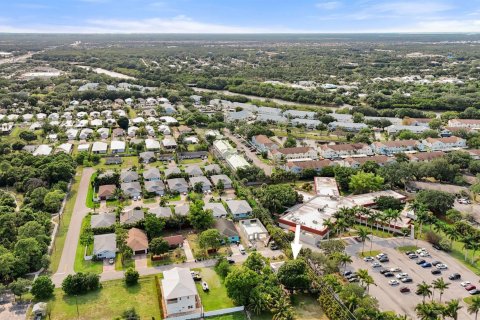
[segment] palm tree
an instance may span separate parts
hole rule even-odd
[[[416,313],[420,320],[436,320],[438,319],[438,315],[439,313],[437,307],[432,304],[426,303],[422,302],[424,303],[419,303],[415,308]]]
[[[480,310],[480,297],[476,296],[478,297],[473,297],[468,303],[467,301],[468,306],[467,311],[471,314],[475,314],[475,320],[477,320],[478,314]]]
[[[423,304],[425,304],[425,299],[428,295],[429,298],[432,294],[431,285],[427,284],[424,280],[422,283],[417,285],[416,295],[422,295],[423,299]]]
[[[411,229],[406,227],[405,227],[401,229],[401,232],[403,237],[403,241],[402,245],[405,245],[405,237],[411,233]]]
[[[438,278],[432,282],[433,287],[434,291],[436,289],[438,289],[440,293],[439,301],[441,302],[442,296],[445,290],[449,288],[450,283],[445,282],[443,278]],[[432,301],[433,299],[433,291],[432,293]]]
[[[344,267],[344,271],[345,273],[346,269],[347,264],[348,264],[353,262],[352,257],[345,253],[340,253],[338,257],[338,260],[340,264]]]
[[[467,259],[468,250],[472,249],[473,239],[470,235],[463,237],[461,240],[463,243],[464,257],[465,262]]]
[[[359,297],[353,294],[352,294],[345,298],[344,302],[347,308],[352,312],[357,308],[359,301]]]
[[[359,280],[360,278],[361,284],[362,286],[363,284],[368,276],[369,276],[368,271],[369,270],[363,269],[359,269],[358,271],[357,269],[357,273]]]
[[[271,304],[271,297],[267,293],[261,292],[256,292],[256,294],[252,294],[250,298],[250,302],[249,306],[252,311],[258,315],[262,312],[269,309],[269,307]]]
[[[364,281],[366,288],[368,294],[369,292],[369,288],[371,284],[372,286],[372,284],[376,286],[376,284],[372,276],[368,275],[365,279]]]
[[[458,311],[463,307],[459,305],[459,301],[458,299],[454,299],[447,302],[447,303],[444,309],[444,316],[450,317],[454,320],[457,320],[458,316]]]
[[[271,308],[271,311],[273,314],[272,320],[293,320],[294,318],[294,313],[293,308],[288,300],[285,296],[282,296],[274,302]]]
[[[329,231],[327,235],[327,240],[329,240],[329,236],[331,232],[334,232],[334,228],[335,224],[332,220],[331,218],[328,218],[323,221],[323,224]]]
[[[362,242],[362,254],[364,253],[364,249],[365,243],[366,240],[370,240],[369,234],[368,230],[362,227],[363,228],[358,228],[358,235],[357,233],[358,238],[360,238]]]
[[[458,240],[460,238],[460,234],[459,233],[455,228],[451,227],[450,227],[445,230],[445,233],[449,240],[451,241],[450,244],[451,248],[453,246],[453,242]]]

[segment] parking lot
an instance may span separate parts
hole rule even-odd
[[[382,264],[382,268],[372,268],[372,262],[365,262],[362,258],[358,256],[358,252],[362,250],[361,244],[351,245],[347,247],[347,251],[352,257],[353,262],[347,270],[367,269],[369,273],[374,279],[376,285],[371,285],[369,290],[371,295],[378,299],[380,308],[385,311],[390,310],[402,315],[406,314],[416,320],[416,317],[414,309],[416,305],[422,301],[422,297],[415,294],[417,285],[423,281],[431,284],[433,280],[443,277],[446,282],[450,283],[449,288],[446,289],[442,297],[442,301],[447,301],[453,299],[459,299],[464,308],[459,311],[459,319],[474,319],[474,315],[468,314],[466,305],[462,300],[471,295],[459,284],[464,281],[468,281],[480,288],[479,278],[471,271],[455,259],[444,252],[433,249],[431,245],[425,242],[419,241],[417,246],[426,248],[431,256],[429,257],[420,257],[417,259],[410,259],[406,254],[394,249],[399,246],[408,245],[414,245],[415,241],[406,239],[404,244],[402,239],[376,239],[373,245],[373,249],[387,254],[390,261]],[[383,268],[394,268],[396,267],[400,268],[402,272],[407,273],[414,281],[410,283],[401,283],[392,287],[388,282],[397,277],[386,278],[379,272]],[[421,259],[431,262],[437,260],[448,266],[448,270],[442,270],[442,275],[434,275],[430,273],[436,267],[427,268],[423,268],[415,263]],[[449,280],[448,276],[454,273],[458,273],[462,276],[460,280]],[[406,293],[401,293],[399,289],[403,287],[409,287],[412,292]],[[434,294],[435,301],[439,299],[439,293],[437,290]],[[399,273],[395,271],[395,276]]]

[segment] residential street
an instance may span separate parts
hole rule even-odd
[[[74,266],[76,251],[81,229],[82,220],[90,210],[86,205],[86,200],[90,179],[95,170],[92,168],[84,168],[82,174],[74,206],[70,223],[68,229],[62,254],[57,272],[51,277],[56,286],[60,286],[64,278],[69,274],[74,274]]]
[[[253,152],[249,150],[241,140],[233,135],[228,129],[225,129],[223,133],[237,145],[237,149],[241,149],[245,154],[248,158],[252,160],[254,165],[264,170],[264,171],[267,176],[271,176],[273,170],[272,166],[269,165],[261,161],[257,155]]]

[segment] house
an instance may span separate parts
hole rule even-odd
[[[174,138],[170,136],[166,136],[162,141],[162,143],[163,147],[167,150],[174,150],[177,148],[177,144]]]
[[[145,181],[144,186],[145,186],[145,190],[150,193],[154,193],[158,195],[163,196],[165,193],[166,188],[162,180],[152,180],[150,181]]]
[[[94,119],[90,121],[90,125],[93,127],[101,127],[103,125],[103,121],[100,119]]]
[[[476,129],[476,130],[480,129],[480,119],[452,119],[448,121],[448,127],[459,128],[463,128]]]
[[[249,217],[252,213],[252,209],[246,200],[228,200],[230,201],[226,201],[227,206],[229,210],[232,214],[235,220],[236,219],[240,219]]]
[[[284,148],[274,149],[269,152],[270,157],[279,160],[283,158],[287,160],[303,159],[308,160],[316,160],[319,158],[317,152],[313,148],[309,147],[293,147],[291,148]]]
[[[47,137],[50,142],[54,142],[58,141],[58,134],[49,134]]]
[[[279,148],[277,144],[276,144],[265,135],[256,135],[258,136],[253,136],[251,140],[252,144],[256,147],[258,151],[263,152],[267,152],[270,150]]]
[[[143,172],[143,177],[145,181],[156,181],[161,180],[161,176],[160,172],[158,168],[149,168]]]
[[[287,162],[285,165],[285,170],[288,171],[298,174],[302,173],[305,169],[312,169],[318,172],[319,172],[324,168],[329,166],[333,164],[333,162],[327,159],[323,159],[325,160],[317,160],[297,161]]]
[[[285,110],[287,111],[283,112],[283,115],[289,118],[312,119],[314,119],[316,115],[316,113],[311,111],[290,110]]]
[[[367,125],[363,123],[343,122],[336,121],[329,123],[327,126],[330,131],[335,131],[333,130],[341,129],[345,131],[357,132],[361,130],[361,129],[368,128],[368,125]]]
[[[165,172],[165,177],[167,177],[167,178],[173,175],[177,175],[181,174],[181,172],[179,168],[175,166],[176,167],[170,167],[166,169],[165,168],[164,174]]]
[[[384,155],[389,155],[402,152],[413,151],[418,147],[420,143],[416,140],[397,140],[395,141],[374,142],[371,146],[374,153]]]
[[[169,244],[170,249],[178,248],[183,246],[184,241],[184,237],[181,235],[175,235],[166,237],[162,238]]]
[[[148,138],[145,141],[146,150],[151,151],[156,151],[160,150],[160,143],[156,140]]]
[[[228,213],[222,203],[217,203],[209,202],[204,205],[203,210],[212,210],[213,217],[218,218],[226,218]]]
[[[127,131],[127,135],[130,137],[134,137],[136,136],[136,132],[137,132],[139,128],[135,126],[131,126],[129,127],[128,127]]]
[[[196,309],[200,307],[200,301],[195,283],[192,277],[190,269],[176,267],[174,268],[163,272],[163,278],[161,281],[161,295],[164,302],[163,305],[165,307],[166,317],[172,317],[178,314],[183,314],[196,311]]]
[[[353,116],[350,114],[331,113],[330,113],[328,115],[333,117],[336,121],[343,123],[353,123]]]
[[[443,157],[446,154],[442,151],[433,151],[431,152],[424,152],[407,154],[407,155],[410,160],[410,161],[419,162],[427,161],[427,162],[437,158]]]
[[[183,152],[177,153],[178,157],[180,160],[189,159],[204,159],[208,158],[208,152],[206,151],[195,151],[191,152]]]
[[[333,159],[351,156],[363,155],[368,156],[373,155],[373,151],[369,145],[362,143],[350,143],[352,144],[323,145],[320,146],[320,155],[324,158],[329,159]]]
[[[126,196],[133,198],[134,197],[138,197],[142,194],[142,190],[141,186],[139,182],[128,182],[126,183],[122,183],[121,186],[122,191],[124,192]]]
[[[194,188],[197,183],[201,183],[202,185],[202,191],[204,192],[208,191],[212,189],[212,185],[210,181],[204,176],[194,176],[196,177],[191,177],[189,182],[192,189],[194,189]]]
[[[149,213],[154,214],[156,217],[161,218],[168,219],[172,217],[172,211],[170,207],[156,207],[154,208],[150,208],[148,209]]]
[[[467,147],[466,140],[455,136],[440,138],[427,138],[419,145],[419,149],[423,151],[429,150],[432,151],[448,151],[462,149]]]
[[[112,130],[112,137],[116,138],[119,137],[123,137],[125,134],[125,130],[121,128],[116,128]]]
[[[132,228],[128,230],[128,236],[126,241],[127,245],[127,246],[131,248],[134,254],[146,254],[148,251],[148,239],[146,234],[143,230],[136,228]]]
[[[127,171],[122,171],[120,175],[120,180],[125,183],[137,182],[139,178],[138,172],[129,170]]]
[[[240,220],[239,223],[240,228],[246,237],[249,241],[256,240],[262,240],[266,239],[269,235],[267,230],[266,229],[260,221],[261,220],[254,218],[256,219],[252,219]]]
[[[183,204],[181,205],[177,205],[174,209],[174,211],[175,215],[179,216],[183,216],[184,217],[188,216],[189,212],[189,204]]]
[[[77,128],[84,128],[88,126],[88,120],[81,120],[77,122],[75,126]]]
[[[115,157],[107,157],[105,160],[105,164],[108,165],[117,165],[122,163],[122,158],[117,156],[113,156]]]
[[[180,127],[179,125],[177,129],[179,133],[180,134],[184,134],[191,133],[193,130],[189,127],[184,125],[180,125]]]
[[[170,192],[173,192],[184,193],[188,192],[188,185],[187,181],[183,178],[176,178],[172,179],[168,179],[167,182]]]
[[[318,120],[308,119],[291,119],[290,122],[293,126],[302,126],[308,129],[314,129],[318,127],[322,122]]]
[[[117,249],[116,244],[116,235],[113,233],[107,233],[109,234],[94,235],[94,242],[93,255],[100,259],[115,259]]]
[[[69,143],[63,143],[58,146],[56,152],[63,152],[67,154],[69,154],[71,153],[73,148],[73,144]]]
[[[90,144],[88,143],[84,143],[86,144],[79,144],[77,148],[77,151],[80,152],[89,152],[90,148]]]
[[[155,162],[156,159],[155,154],[156,153],[149,151],[145,151],[147,152],[141,152],[139,155],[140,160],[142,163],[146,163]]]
[[[65,132],[67,136],[68,141],[69,140],[73,140],[76,139],[76,138],[78,134],[79,130],[75,129],[69,129]]]
[[[221,169],[219,165],[217,164],[211,164],[213,165],[208,165],[204,167],[204,171],[207,176],[210,175],[215,174],[219,174],[221,173]]]
[[[232,155],[236,153],[236,150],[232,147],[228,141],[222,140],[217,140],[212,143],[213,148],[213,151],[217,157],[221,159],[225,159],[227,156]]]
[[[374,162],[375,163],[382,167],[383,166],[389,163],[395,162],[395,158],[389,157],[385,155],[375,155],[377,156],[365,157],[348,157],[341,160],[334,162],[340,165],[345,167],[358,168],[368,161]]]
[[[184,143],[189,144],[198,144],[199,142],[199,141],[198,137],[194,136],[188,136],[183,139]]]
[[[85,128],[81,130],[79,135],[79,139],[81,140],[85,140],[89,138],[93,133],[93,130],[89,128]]]
[[[98,190],[98,198],[101,200],[107,200],[115,198],[116,186],[117,185],[112,184],[110,185],[101,185]]]
[[[42,144],[37,147],[33,153],[34,156],[46,156],[50,155],[53,149],[53,148],[47,145]]]
[[[201,169],[198,165],[192,165],[185,168],[185,173],[187,173],[189,177],[202,176],[203,174],[202,170]]]
[[[162,116],[161,118],[160,116],[160,121],[164,122],[168,125],[178,124],[177,123],[179,122],[176,119],[170,116]]]
[[[480,149],[468,149],[470,150],[465,150],[465,152],[466,152],[473,158],[471,159],[478,160],[480,159]]]
[[[135,224],[140,221],[144,219],[144,214],[143,210],[139,209],[130,209],[132,210],[125,211],[120,214],[120,223],[123,224]]]
[[[95,154],[106,154],[107,152],[108,147],[107,143],[97,141],[93,143],[92,149],[92,153]]]
[[[91,219],[90,226],[92,229],[99,228],[106,228],[110,227],[114,225],[116,221],[116,214],[114,213],[103,213],[101,214],[95,214],[91,216]]]
[[[233,221],[222,218],[218,218],[220,219],[215,220],[215,229],[217,229],[221,235],[227,239],[228,243],[239,243],[240,241],[240,237],[236,229]]]
[[[216,188],[220,180],[221,182],[222,180],[224,187],[224,189],[231,189],[232,187],[232,182],[230,178],[226,175],[220,174],[222,175],[212,175],[210,178]]]
[[[98,133],[101,139],[107,139],[109,136],[110,132],[111,131],[107,128],[102,127],[102,128],[97,129],[97,133]]]
[[[234,155],[228,155],[225,159],[226,162],[229,168],[235,171],[239,169],[240,168],[242,168],[250,166],[250,165],[245,159],[243,156],[236,154],[232,154]]]
[[[397,134],[398,133],[402,131],[409,131],[416,134],[419,134],[429,130],[429,127],[422,126],[408,125],[392,125],[385,128],[385,129],[389,135]]]
[[[110,146],[111,151],[113,154],[120,153],[124,153],[125,151],[126,146],[124,141],[114,140],[112,140]]]

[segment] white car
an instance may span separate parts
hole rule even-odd
[[[209,289],[208,285],[205,281],[201,283],[203,284],[202,285],[203,291],[208,291]]]
[[[396,278],[399,279],[403,278],[408,277],[408,273],[400,273],[396,275]]]
[[[401,272],[401,269],[398,267],[394,267],[396,268],[390,268],[389,271],[392,272]]]
[[[416,252],[418,254],[423,253],[421,252],[426,252],[428,251],[424,248],[419,248],[421,249],[417,249]]]
[[[428,257],[431,255],[427,252],[425,251],[423,252],[422,252],[418,255],[421,257]]]
[[[463,281],[465,282],[461,282],[461,286],[464,287],[465,287],[471,284],[471,282],[469,281]]]
[[[388,255],[384,253],[381,253],[377,255],[376,258],[379,259]]]
[[[373,262],[375,263],[372,263],[372,268],[378,268],[383,266],[379,263],[377,262]]]
[[[374,260],[373,257],[369,256],[366,257],[365,256],[363,260],[366,262],[370,262]]]
[[[398,285],[400,282],[397,280],[393,279],[389,281],[389,285],[392,286]]]
[[[448,266],[445,264],[437,264],[436,267],[437,269],[442,270],[448,269]]]

